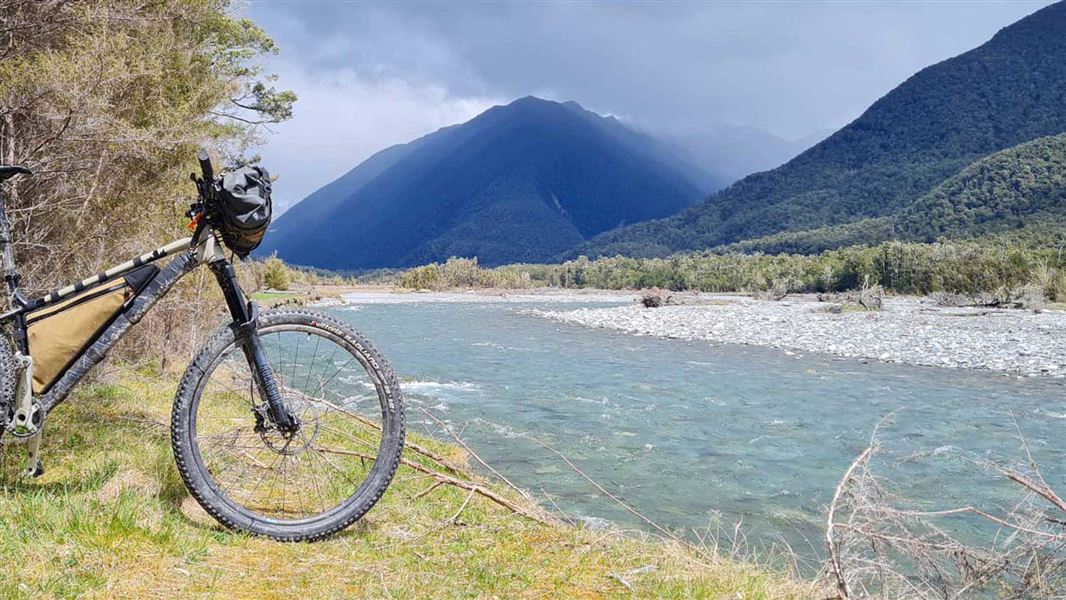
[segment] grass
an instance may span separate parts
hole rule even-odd
[[[250,299],[261,302],[276,302],[288,300],[305,296],[305,294],[299,292],[277,291],[259,291],[252,294]]]
[[[507,511],[476,495],[453,522],[467,492],[443,486],[416,499],[432,482],[403,466],[383,499],[360,523],[333,539],[313,544],[283,544],[221,530],[188,496],[172,462],[167,425],[174,386],[147,375],[128,374],[118,383],[85,387],[49,417],[43,447],[47,473],[37,480],[21,481],[15,475],[25,453],[18,445],[3,450],[0,504],[0,553],[9,570],[0,583],[1,598],[283,598],[379,598],[516,597],[797,598],[816,597],[815,586],[725,559],[704,559],[680,544],[641,539],[616,532],[539,524]],[[458,447],[417,439],[454,460],[465,459]],[[518,495],[498,490],[519,503]]]

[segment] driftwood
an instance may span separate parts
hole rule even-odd
[[[673,303],[673,297],[668,291],[657,288],[653,288],[643,291],[639,302],[646,308],[656,308],[668,305]]]
[[[401,464],[435,479],[435,484],[425,491],[417,495],[416,498],[424,496],[442,485],[448,485],[469,491],[486,498],[503,507],[515,513],[540,523],[547,525],[555,524],[553,520],[522,507],[483,485],[472,481],[460,479],[425,466],[419,463],[406,458],[401,458]],[[355,457],[371,461],[376,460],[376,456],[354,451],[331,449],[316,448],[316,451]]]
[[[971,505],[938,510],[918,510],[906,507],[907,501],[888,492],[885,483],[873,474],[869,461],[879,450],[873,442],[850,465],[836,489],[828,509],[825,542],[828,556],[826,569],[839,598],[918,598],[961,599],[994,592],[999,597],[1041,599],[1066,597],[1066,501],[1046,483],[1020,431],[1018,435],[1027,460],[1023,466],[1012,466],[985,460],[970,460],[971,464],[1016,484],[1019,496],[1010,506],[986,509]],[[988,523],[994,532],[983,541],[961,540],[937,522],[966,513]]]
[[[948,292],[937,292],[931,295],[930,299],[938,306],[963,308],[1024,309],[1041,309],[1047,302],[1043,287],[1032,285],[1024,285],[1016,287],[1002,287],[992,292],[983,292],[971,294],[964,294]]]

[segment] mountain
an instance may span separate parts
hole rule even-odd
[[[941,237],[979,236],[1015,230],[1037,223],[1044,224],[1051,223],[1066,224],[1066,133],[1034,140],[996,153],[969,166],[957,175],[946,180],[895,217],[897,231],[901,236],[920,241],[934,241]]]
[[[716,252],[746,252],[814,254],[828,249],[861,244],[874,244],[894,239],[909,241],[930,242],[943,238],[970,238],[1002,234],[1038,243],[1058,243],[1066,226],[1066,133],[1036,139],[995,153],[973,163],[957,174],[947,179],[912,204],[891,216],[864,219],[846,224],[795,232],[784,232],[715,248]]]
[[[830,227],[840,227],[864,219],[885,219],[904,209],[973,162],[1001,150],[1032,140],[1066,131],[1066,4],[1060,2],[1042,9],[1005,28],[980,47],[920,71],[873,104],[862,116],[779,168],[746,177],[698,205],[672,217],[607,232],[571,254],[657,256],[676,251],[704,249],[774,234]]]
[[[615,119],[590,112],[573,102],[559,103],[529,97],[490,109],[466,123],[445,128],[410,143],[384,149],[332,183],[315,192],[282,215],[272,227],[257,255],[274,253],[290,263],[339,270],[403,267],[445,260],[450,256],[477,257],[483,264],[548,261],[594,235],[622,225],[668,216],[691,205],[721,185],[700,169],[679,158],[655,138],[629,129]]]

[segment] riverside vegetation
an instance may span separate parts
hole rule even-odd
[[[758,293],[845,292],[876,285],[894,293],[923,295],[941,293],[963,303],[970,299],[991,304],[1006,304],[1030,292],[1053,301],[1066,300],[1066,261],[1061,248],[1029,247],[1002,240],[980,240],[930,243],[887,242],[873,247],[858,246],[826,251],[815,255],[713,254],[680,254],[665,258],[631,258],[619,256],[592,260],[584,256],[561,264],[515,265],[482,269],[475,259],[451,258],[446,263],[425,265],[391,276],[401,287],[413,289],[443,289],[457,287],[517,288],[547,287],[621,289],[663,288],[676,291],[690,290],[723,293],[735,292]]]

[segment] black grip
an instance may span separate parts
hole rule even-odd
[[[204,181],[211,182],[214,180],[214,173],[210,158],[206,150],[201,149],[198,154],[198,158],[202,172]]]

